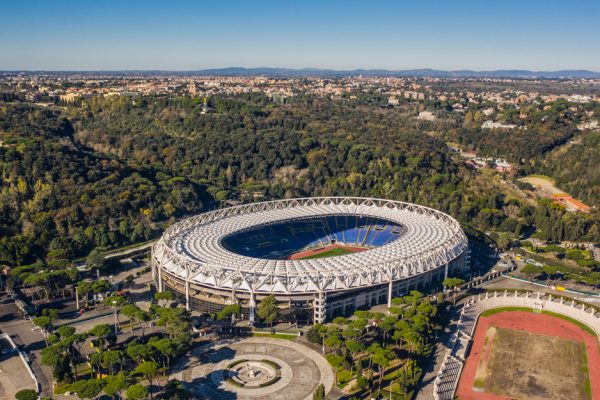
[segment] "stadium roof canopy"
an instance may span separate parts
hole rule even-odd
[[[261,293],[301,293],[334,291],[368,286],[398,280],[423,273],[446,264],[459,256],[467,248],[467,240],[457,221],[448,215],[433,209],[408,203],[379,199],[347,197],[316,197],[262,202],[216,210],[183,220],[168,228],[153,250],[153,257],[162,269],[192,283],[223,289],[232,289]],[[360,252],[325,258],[294,260],[279,260],[248,257],[230,251],[222,245],[222,239],[234,233],[253,227],[289,220],[343,214],[379,217],[396,223],[404,227],[402,234],[399,238],[385,245]]]

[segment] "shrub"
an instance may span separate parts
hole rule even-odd
[[[264,359],[260,361],[262,362],[269,365],[277,370],[281,369],[280,365],[274,362],[269,360]]]
[[[584,251],[577,249],[572,249],[567,251],[566,256],[567,258],[575,261],[582,260],[586,258],[586,255]]]
[[[226,381],[234,386],[238,387],[242,387],[243,385],[240,383],[231,378],[226,378]]]
[[[273,384],[277,382],[280,378],[280,376],[275,376],[275,377],[268,381],[263,383],[259,384],[259,387],[265,387]]]
[[[543,251],[546,252],[550,252],[563,253],[567,250],[566,249],[560,246],[556,245],[548,245],[544,247]]]
[[[522,247],[534,248],[533,247],[533,245],[531,241],[521,241],[520,243]]]
[[[20,400],[37,400],[38,396],[37,392],[35,390],[29,389],[19,390],[15,395],[15,399]]]
[[[352,379],[352,375],[349,370],[344,370],[338,373],[338,380],[340,384],[343,384],[351,380]]]
[[[577,260],[577,264],[584,267],[596,268],[600,268],[600,261],[592,260]]]

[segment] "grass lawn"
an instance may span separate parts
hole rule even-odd
[[[252,333],[253,338],[254,337],[265,337],[281,339],[289,340],[293,341],[297,338],[297,334],[283,334],[279,333],[273,334],[267,333],[256,332]]]
[[[342,248],[334,248],[327,251],[321,252],[323,253],[313,254],[305,257],[299,258],[302,259],[315,259],[329,257],[338,256],[352,253],[352,251]]]

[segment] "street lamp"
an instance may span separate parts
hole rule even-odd
[[[115,321],[114,326],[115,336],[117,336],[118,335],[117,330],[117,309],[116,304],[117,306],[117,301],[115,300],[112,301],[114,311],[114,315]]]

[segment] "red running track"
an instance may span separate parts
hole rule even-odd
[[[593,400],[600,400],[600,352],[598,340],[595,336],[586,332],[573,323],[549,315],[520,311],[499,312],[487,317],[480,317],[476,327],[470,352],[462,371],[456,394],[462,400],[508,400],[508,397],[473,391],[473,385],[478,365],[483,352],[486,333],[491,325],[502,328],[526,331],[536,334],[552,336],[584,342],[587,352],[589,373]]]

